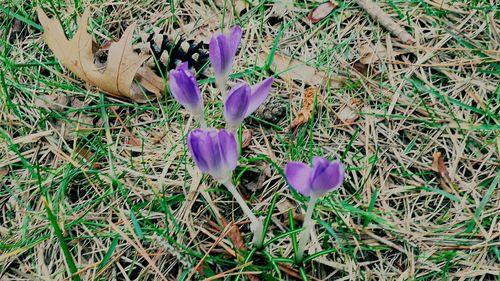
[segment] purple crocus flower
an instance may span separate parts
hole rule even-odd
[[[295,190],[305,196],[311,196],[318,197],[323,195],[328,192],[337,188],[341,185],[344,179],[344,169],[342,164],[339,160],[330,162],[326,158],[320,157],[313,157],[312,166],[310,168],[307,164],[300,162],[289,162],[285,167],[285,175],[288,182]]]
[[[236,85],[229,93],[224,106],[224,116],[230,130],[235,130],[241,124],[243,120],[255,111],[264,101],[267,97],[272,85],[273,78],[269,78],[252,87],[244,83]]]
[[[203,115],[203,102],[200,91],[198,87],[196,79],[193,72],[189,68],[187,62],[184,62],[175,69],[169,72],[168,80],[168,84],[171,92],[174,98],[182,105],[192,113],[197,116]]]
[[[238,152],[236,140],[233,134],[223,129],[219,130],[212,128],[208,129],[195,129],[189,133],[187,143],[194,161],[200,170],[205,173],[209,174],[217,180],[221,182],[226,182],[231,177],[232,171],[236,168],[238,159]]]
[[[220,33],[213,35],[210,41],[209,46],[209,56],[214,70],[216,81],[219,87],[224,87],[227,79],[231,71],[232,66],[233,62],[235,56],[242,37],[242,30],[240,26],[237,25],[232,28],[230,32],[226,35]],[[225,89],[220,89],[223,91]]]

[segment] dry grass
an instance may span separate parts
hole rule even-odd
[[[264,215],[273,212],[266,239],[276,238],[262,251],[251,250],[248,223],[227,192],[195,168],[183,142],[194,121],[169,97],[143,106],[113,99],[85,85],[63,70],[41,39],[31,1],[4,1],[1,15],[0,94],[0,280],[67,280],[71,257],[82,280],[180,280],[208,278],[262,280],[294,280],[299,277],[318,280],[499,280],[499,156],[500,146],[499,91],[499,24],[496,8],[486,1],[389,1],[381,6],[418,41],[412,46],[399,43],[352,1],[343,2],[329,17],[312,26],[306,16],[318,3],[287,4],[285,0],[249,6],[239,18],[228,1],[225,14],[222,1],[185,1],[172,7],[163,1],[93,2],[95,10],[91,27],[99,42],[118,37],[132,21],[138,22],[141,32],[147,32],[155,25],[173,34],[183,30],[189,37],[203,42],[222,25],[241,24],[245,31],[233,81],[258,82],[266,72],[259,55],[273,53],[305,63],[317,71],[321,78],[297,76],[307,70],[304,66],[280,72],[284,65],[270,64],[277,78],[267,108],[276,113],[270,116],[262,111],[245,125],[254,130],[251,145],[244,150],[236,178],[255,212]],[[304,160],[323,154],[331,158],[342,158],[348,169],[346,182],[340,190],[321,199],[317,205],[315,232],[309,250],[314,256],[302,265],[293,263],[294,235],[288,232],[299,227],[305,199],[289,189],[282,176],[282,168],[288,160]],[[288,129],[302,102],[302,92],[309,86],[318,86],[321,92],[314,118],[294,132]],[[211,79],[205,79],[201,86],[206,96],[208,123],[222,127],[221,105]],[[44,7],[52,13],[57,12],[67,26],[87,4],[46,1]],[[234,222],[240,229],[248,250],[236,249],[234,227],[222,225],[221,218]],[[244,3],[236,0],[235,9],[239,11]],[[323,76],[336,78],[330,84]],[[376,46],[383,49],[372,54]]]

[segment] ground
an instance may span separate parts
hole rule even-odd
[[[256,214],[267,216],[265,249],[253,249],[248,222],[229,193],[212,179],[196,169],[185,144],[185,135],[198,124],[166,91],[162,98],[142,104],[116,99],[83,82],[61,66],[42,39],[34,1],[1,0],[0,11],[0,280],[69,280],[110,280],[499,280],[499,153],[500,147],[499,90],[499,17],[494,1],[443,1],[439,0],[377,1],[378,5],[414,38],[414,45],[401,42],[353,1],[341,1],[333,11],[313,25],[307,15],[322,2],[266,1],[91,1],[37,1],[50,16],[57,15],[68,34],[75,31],[75,18],[89,6],[93,9],[88,30],[99,43],[118,39],[129,24],[136,22],[135,40],[157,28],[169,34],[184,34],[185,38],[206,43],[212,33],[239,23],[245,30],[230,84],[244,81],[253,84],[272,74],[275,78],[272,93],[259,112],[247,119],[243,128],[253,130],[249,145],[244,148],[233,180]],[[347,176],[342,187],[318,200],[314,214],[315,228],[304,263],[295,263],[294,254],[307,199],[290,189],[283,176],[283,166],[290,160],[309,162],[314,154],[344,161]],[[200,81],[206,104],[205,116],[211,126],[223,127],[222,107],[209,65]],[[301,109],[305,90],[311,87],[317,93],[311,119],[291,130],[290,125]]]

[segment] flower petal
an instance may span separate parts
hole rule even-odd
[[[312,164],[313,170],[316,167],[323,166],[321,167],[326,168],[330,162],[326,158],[317,156],[314,156],[312,160]]]
[[[343,183],[345,176],[345,170],[343,164],[338,160],[334,160],[336,161],[331,162],[329,168],[330,170],[331,168],[331,173],[334,174],[334,179],[335,177],[336,181],[332,181],[333,186],[334,184],[334,189],[338,188]]]
[[[213,35],[209,43],[209,56],[213,69],[216,74],[221,73],[222,65],[222,58],[221,49],[219,46],[219,42],[217,39],[217,35]]]
[[[313,157],[313,172],[311,184],[311,188],[315,194],[322,195],[326,193],[339,187],[343,181],[344,175],[344,170],[341,162],[337,161],[329,162],[327,159],[319,157]]]
[[[219,131],[212,128],[210,129],[195,129],[189,133],[187,143],[192,156],[195,163],[202,172],[209,174],[218,180],[227,180],[230,176],[232,171],[236,168],[238,157],[238,150],[235,136],[223,129]]]
[[[190,78],[196,86],[197,84],[196,78],[194,74],[189,67],[189,66],[188,62],[184,62],[180,64],[179,64],[176,69],[180,71],[183,71],[186,76]]]
[[[249,116],[251,114],[264,102],[268,95],[271,88],[273,82],[273,78],[267,78],[267,79],[252,87],[251,92],[248,109],[245,117]]]
[[[239,25],[235,25],[231,30],[228,36],[227,37],[228,42],[230,46],[231,50],[232,57],[234,57],[236,54],[241,41],[242,35],[242,30],[240,26]]]
[[[233,57],[231,47],[228,43],[227,38],[221,34],[217,34],[219,35],[214,35],[211,39],[209,46],[209,54],[210,60],[214,69],[215,75],[221,77],[227,77],[231,69]]]
[[[213,153],[210,150],[210,145],[206,145],[211,141],[207,138],[207,131],[200,129],[195,129],[189,133],[187,143],[193,159],[195,163],[202,172],[207,173],[210,171],[211,166],[213,166],[212,157],[206,157]]]
[[[209,45],[209,55],[214,71],[217,82],[222,85],[227,78],[231,71],[232,66],[234,58],[238,49],[242,35],[242,31],[240,26],[233,27],[228,35],[218,33],[212,36]]]
[[[312,193],[310,181],[312,172],[311,168],[305,164],[300,162],[288,162],[284,170],[286,178],[288,182],[291,186],[293,188],[298,192],[305,196],[309,196]]]
[[[237,165],[239,155],[238,154],[238,149],[236,140],[233,134],[223,129],[221,129],[218,134],[218,137],[222,159],[224,163],[225,170],[229,172],[234,170]]]
[[[241,84],[237,85],[229,92],[228,96],[224,105],[224,115],[226,122],[232,126],[239,126],[245,117],[249,105],[250,87],[246,84]]]
[[[175,68],[178,70],[187,71],[191,70],[189,68],[189,66],[188,62],[184,62],[180,64]]]
[[[170,91],[174,98],[182,105],[193,113],[196,114],[203,114],[203,101],[201,97],[201,93],[197,85],[196,80],[190,71],[176,70],[171,70],[169,73],[168,83]]]

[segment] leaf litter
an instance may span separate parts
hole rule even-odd
[[[295,118],[292,122],[290,128],[291,130],[295,131],[300,125],[304,124],[309,121],[312,116],[313,109],[315,100],[316,97],[319,103],[321,97],[320,97],[318,88],[314,87],[309,87],[304,91],[303,96],[302,108],[300,112],[298,112]]]
[[[313,10],[308,14],[308,18],[313,24],[318,22],[325,18],[326,17],[336,8],[337,8],[338,4],[336,1],[331,0],[321,4]]]
[[[164,90],[163,80],[151,71],[142,66],[149,56],[138,54],[132,49],[132,36],[136,24],[129,25],[118,42],[109,42],[104,46],[108,53],[106,63],[98,62],[96,65],[96,52],[101,50],[96,50],[96,44],[90,34],[86,31],[90,15],[90,8],[86,9],[82,16],[78,17],[78,29],[72,38],[68,40],[59,22],[55,19],[50,19],[39,6],[37,11],[40,22],[44,29],[42,37],[62,65],[78,77],[86,82],[99,88],[112,96],[123,99],[127,99],[141,103],[145,103],[153,97],[147,93],[151,93],[160,98]]]

